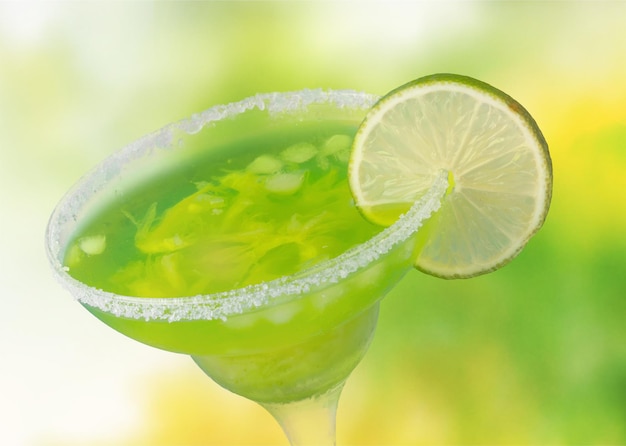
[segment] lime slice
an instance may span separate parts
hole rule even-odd
[[[433,275],[446,278],[462,278],[475,276],[495,270],[515,257],[544,222],[551,198],[552,182],[552,168],[547,144],[535,121],[520,104],[503,92],[485,83],[468,77],[451,74],[436,74],[415,80],[396,89],[380,99],[368,113],[354,139],[349,168],[350,185],[357,207],[369,221],[386,226],[391,224],[427,191],[440,169],[448,170],[449,188],[441,208],[421,231],[421,249],[415,264],[418,269]]]

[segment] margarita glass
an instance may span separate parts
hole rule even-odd
[[[336,408],[344,382],[366,352],[376,325],[380,300],[412,266],[416,255],[418,227],[438,208],[448,186],[446,171],[433,176],[433,187],[394,224],[384,229],[366,222],[355,209],[347,186],[347,153],[356,129],[377,97],[353,91],[302,90],[298,92],[258,95],[232,104],[214,107],[145,137],[108,158],[79,181],[60,202],[51,217],[46,234],[47,252],[56,277],[89,312],[116,330],[136,340],[161,349],[190,355],[202,370],[224,388],[261,404],[278,420],[292,444],[334,444]],[[202,261],[191,264],[181,260],[175,275],[170,265],[181,258],[196,239],[186,227],[224,216],[243,202],[248,206],[262,206],[264,199],[288,226],[271,234],[293,232],[294,237],[271,246],[246,266],[245,278],[227,279],[243,262],[232,258],[222,244],[233,235],[215,234],[199,244]],[[151,265],[153,276],[136,280],[127,274],[112,273],[121,285],[117,288],[97,278],[101,271],[119,269],[120,257],[105,257],[105,253],[125,250],[143,255],[140,265]],[[215,191],[217,182],[194,173],[200,165],[219,166],[222,183],[229,181],[228,193],[238,198],[227,204]],[[257,217],[251,210],[226,224],[239,238],[245,238],[246,220]],[[255,179],[240,193],[233,193],[233,174]],[[215,288],[196,288],[204,276],[227,277]],[[199,220],[191,223],[177,212],[197,212],[198,206],[205,206]],[[111,211],[134,228],[134,235],[120,231]],[[312,200],[319,204],[307,220],[293,208],[308,207]],[[324,235],[316,238],[309,234],[322,218],[326,218]],[[264,188],[263,197],[241,198]],[[248,269],[260,265],[260,272],[251,275]],[[263,267],[270,256],[279,262]],[[192,185],[196,189],[179,193],[179,189]],[[252,231],[255,240],[268,235]],[[191,286],[186,274],[197,274]],[[237,238],[228,249],[243,244]],[[331,171],[340,179],[329,182]],[[318,189],[303,188],[310,182]],[[277,224],[267,217],[269,226]]]

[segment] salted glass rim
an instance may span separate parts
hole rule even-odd
[[[161,298],[150,298],[120,295],[87,285],[72,277],[61,261],[66,247],[61,245],[61,227],[76,218],[76,211],[96,192],[90,179],[100,174],[99,181],[114,177],[121,169],[123,164],[148,153],[155,148],[172,147],[174,132],[196,133],[210,123],[233,117],[251,110],[265,110],[270,114],[304,112],[309,105],[327,103],[341,108],[368,109],[376,102],[378,96],[353,90],[306,90],[290,92],[258,94],[236,102],[212,107],[187,119],[169,125],[132,143],[107,158],[76,182],[61,200],[51,215],[46,232],[46,251],[56,279],[81,303],[120,317],[143,320],[184,321],[222,319],[266,306],[271,306],[274,301],[283,303],[286,296],[289,301],[312,290],[336,283],[367,267],[414,234],[428,217],[438,210],[448,185],[446,172],[439,172],[430,189],[396,222],[371,238],[336,257],[316,265],[310,269],[269,281],[212,294]]]

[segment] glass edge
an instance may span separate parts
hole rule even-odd
[[[150,149],[149,142],[165,141],[172,130],[179,129],[188,133],[198,131],[210,122],[239,114],[254,108],[266,109],[270,114],[298,110],[311,104],[334,101],[340,106],[369,108],[378,100],[378,96],[352,90],[316,90],[258,94],[240,101],[213,107],[191,117],[171,124],[143,137],[110,156],[78,180],[62,198],[50,217],[46,229],[45,242],[46,252],[56,280],[76,298],[80,303],[120,317],[141,320],[181,321],[222,319],[267,305],[282,296],[306,293],[313,288],[337,282],[361,270],[413,235],[427,218],[438,209],[448,185],[446,172],[440,171],[428,192],[391,226],[372,238],[337,257],[316,266],[311,273],[301,272],[291,276],[284,276],[275,280],[215,294],[168,298],[145,298],[119,295],[86,285],[70,276],[60,260],[61,251],[59,226],[69,217],[62,212],[72,210],[68,202],[77,191],[88,182],[90,176],[107,166],[119,162],[120,153],[129,151],[134,156]]]

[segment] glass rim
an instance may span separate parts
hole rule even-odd
[[[337,283],[364,269],[413,235],[430,215],[439,209],[441,200],[448,186],[446,172],[439,172],[430,189],[403,215],[396,222],[368,240],[348,250],[336,257],[294,274],[263,282],[212,294],[161,298],[126,296],[92,287],[72,277],[60,259],[65,250],[60,241],[61,226],[74,218],[74,210],[95,192],[88,190],[86,195],[80,193],[90,185],[90,180],[96,173],[116,172],[123,164],[152,150],[157,146],[172,148],[174,131],[182,131],[188,134],[196,133],[208,124],[236,116],[251,110],[265,110],[270,114],[304,112],[309,105],[327,103],[341,107],[368,109],[378,100],[378,96],[353,90],[306,90],[290,92],[258,94],[230,104],[214,106],[189,118],[173,123],[145,136],[110,155],[77,181],[64,196],[54,210],[48,222],[45,239],[47,255],[55,277],[80,303],[120,317],[139,320],[182,321],[222,319],[271,306],[275,300],[278,304],[285,302],[279,297],[295,296],[288,303],[314,289]]]

